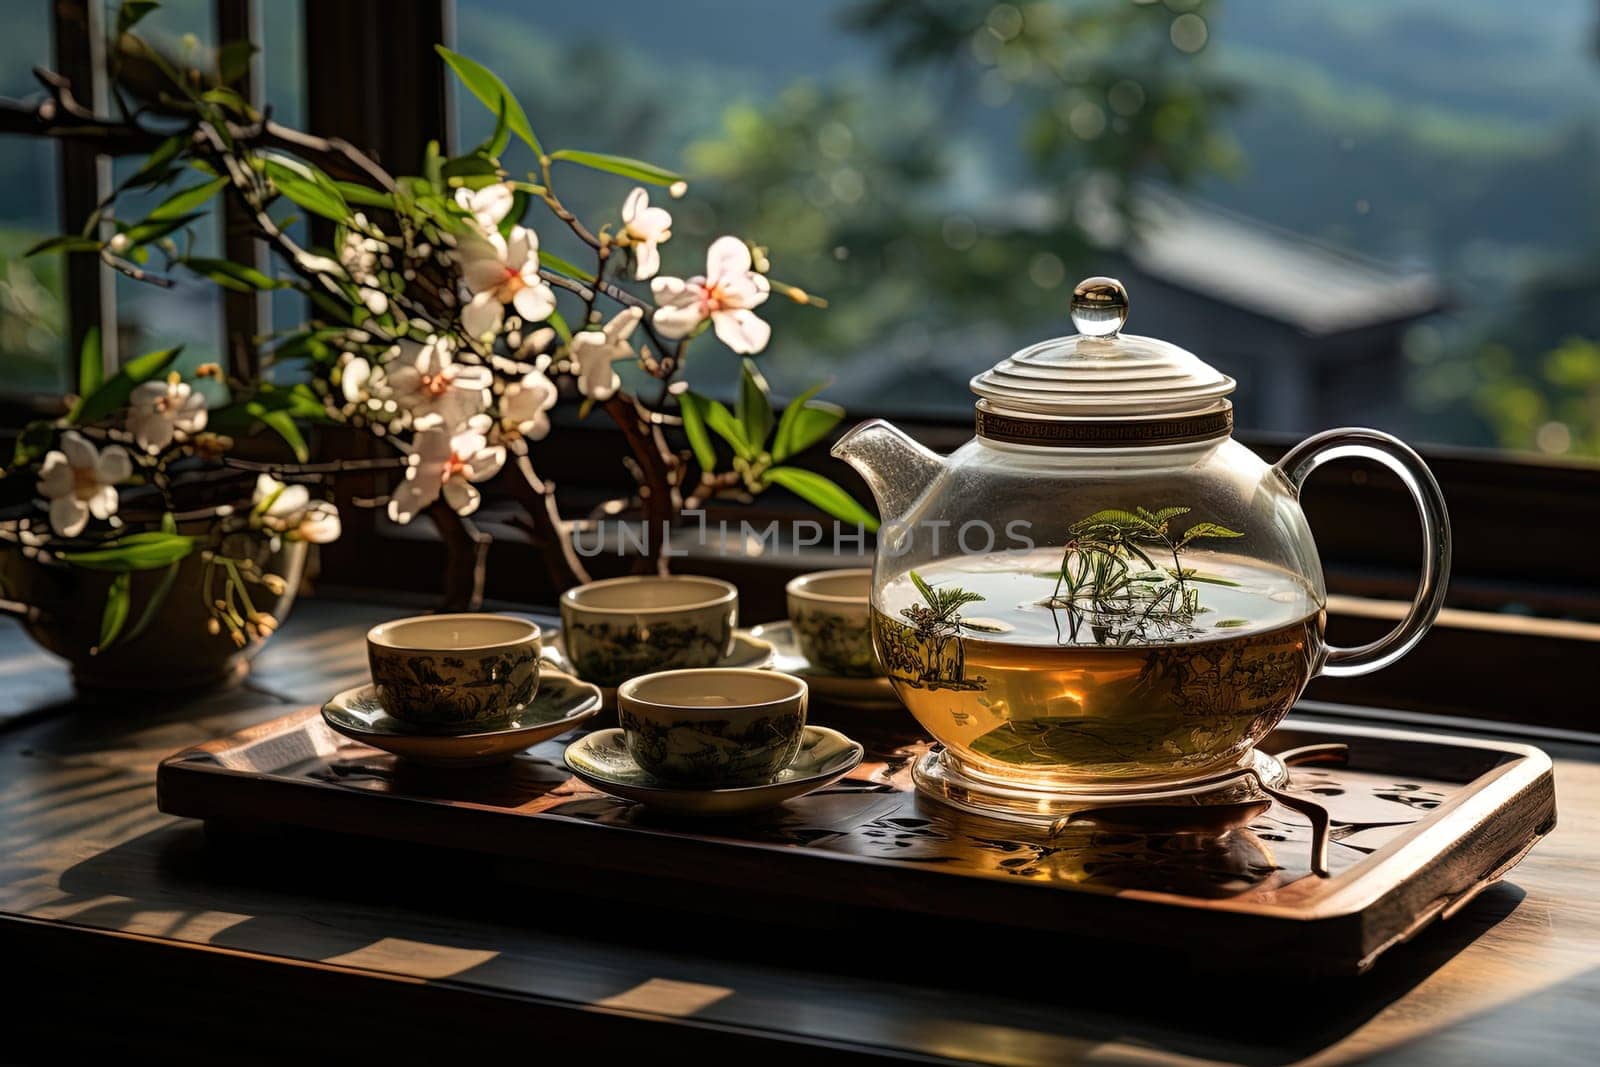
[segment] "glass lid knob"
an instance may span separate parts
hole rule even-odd
[[[1114,278],[1098,276],[1082,280],[1074,290],[1070,307],[1071,319],[1079,334],[1089,337],[1109,337],[1118,333],[1126,321],[1129,309],[1128,293],[1121,282]]]

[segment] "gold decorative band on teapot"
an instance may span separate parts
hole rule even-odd
[[[976,431],[979,436],[1000,442],[1050,447],[1122,447],[1172,445],[1198,441],[1229,435],[1233,424],[1232,405],[1195,414],[1151,419],[1123,418],[1099,420],[1030,418],[994,412],[979,404],[976,413]]]

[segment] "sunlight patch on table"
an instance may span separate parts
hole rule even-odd
[[[734,990],[724,987],[658,978],[651,978],[632,988],[596,1002],[598,1006],[678,1017],[690,1016],[732,995]]]
[[[329,964],[400,973],[430,979],[446,978],[466,972],[485,964],[500,954],[494,950],[481,950],[439,945],[399,938],[382,938],[365,947],[323,959]]]

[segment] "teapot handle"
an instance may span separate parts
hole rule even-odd
[[[1392,631],[1370,643],[1352,648],[1328,647],[1321,673],[1335,678],[1364,674],[1390,665],[1411,650],[1433,624],[1444,602],[1451,561],[1451,538],[1448,514],[1439,485],[1421,458],[1411,448],[1393,436],[1367,428],[1342,428],[1319,433],[1291,449],[1275,467],[1298,492],[1309,475],[1325,463],[1350,457],[1373,460],[1395,473],[1410,492],[1420,517],[1424,552],[1421,576],[1410,611]]]

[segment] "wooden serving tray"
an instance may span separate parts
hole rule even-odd
[[[731,821],[670,818],[597,793],[568,774],[561,760],[564,739],[543,743],[505,764],[455,772],[417,768],[346,739],[327,728],[314,708],[167,757],[158,771],[158,805],[164,812],[236,825],[290,826],[479,852],[517,861],[543,884],[681,908],[772,917],[803,910],[835,916],[847,911],[916,919],[916,928],[974,931],[1025,930],[1035,937],[1087,938],[1219,960],[1270,952],[1274,964],[1327,973],[1362,973],[1386,949],[1459,908],[1516,864],[1555,823],[1552,761],[1533,747],[1370,727],[1289,722],[1268,737],[1267,752],[1338,740],[1350,746],[1347,766],[1296,768],[1291,789],[1317,797],[1334,817],[1329,878],[1311,875],[1306,819],[1276,804],[1244,825],[1221,831],[1075,824],[1056,834],[957,813],[912,791],[909,766],[927,745],[886,728],[864,740],[868,759],[847,779],[767,813]]]

